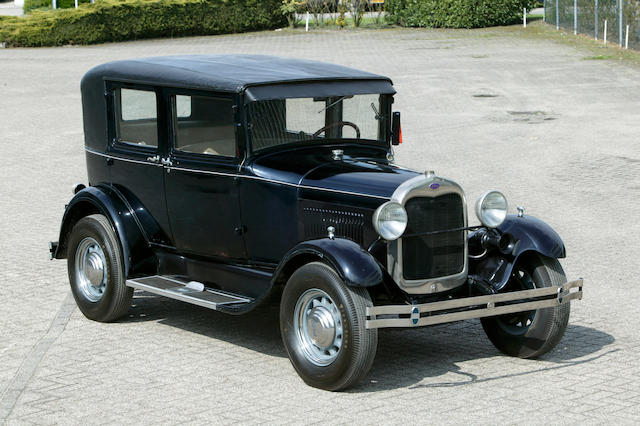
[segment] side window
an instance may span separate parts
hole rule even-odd
[[[115,88],[114,93],[116,112],[115,122],[116,124],[116,138],[118,142],[143,146],[158,147],[157,110],[156,94],[154,91],[123,88]]]
[[[174,147],[177,151],[227,157],[237,157],[236,146],[233,106],[233,101],[230,99],[216,98],[204,96],[196,96],[178,95],[173,97],[174,113]]]

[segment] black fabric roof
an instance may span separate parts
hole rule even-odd
[[[87,72],[85,80],[104,79],[112,79],[181,87],[239,93],[252,86],[308,81],[331,81],[342,80],[377,81],[387,88],[383,93],[392,93],[391,80],[386,77],[338,65],[307,60],[260,55],[183,55],[123,60],[100,65]]]

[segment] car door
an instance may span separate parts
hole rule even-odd
[[[168,95],[171,120],[171,142],[170,164],[166,165],[165,182],[167,206],[175,247],[180,253],[229,260],[246,259],[240,210],[238,170],[240,158],[236,135],[234,99],[231,95],[215,95],[206,93],[185,91],[170,91]]]
[[[165,115],[161,91],[151,86],[114,82],[107,82],[109,134],[108,158],[110,182],[128,202],[142,226],[150,242],[165,245],[170,244],[171,232],[168,219],[164,194],[163,169],[160,161],[166,149]]]

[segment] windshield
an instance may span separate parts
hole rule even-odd
[[[384,143],[388,121],[385,113],[381,107],[383,96],[378,94],[367,94],[321,98],[292,98],[280,100],[269,100],[253,102],[248,105],[249,134],[254,152],[280,145],[301,142],[315,143],[330,139],[334,142],[338,140],[347,140],[351,142]]]

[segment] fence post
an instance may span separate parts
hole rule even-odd
[[[527,9],[525,8],[523,8],[523,27],[526,28],[527,26]]]
[[[604,34],[603,41],[606,46],[607,42],[607,19],[605,19],[604,24]]]
[[[52,0],[52,7],[54,10],[57,9],[57,0]]]
[[[623,4],[622,0],[618,0],[619,2],[619,45],[621,48],[623,44],[622,39],[623,41]]]
[[[598,0],[595,0],[595,40],[598,40],[598,36],[599,26],[598,21],[599,23],[598,16]]]
[[[625,44],[625,49],[628,49],[629,31],[629,24],[627,24],[626,27]]]
[[[546,0],[543,0],[543,11],[544,9],[543,16],[543,22],[546,22]]]
[[[77,10],[78,6],[78,0],[75,0],[75,7]]]
[[[559,0],[556,0],[556,29],[559,30],[559,3],[558,5]]]
[[[574,0],[574,35],[577,35],[577,0]]]

